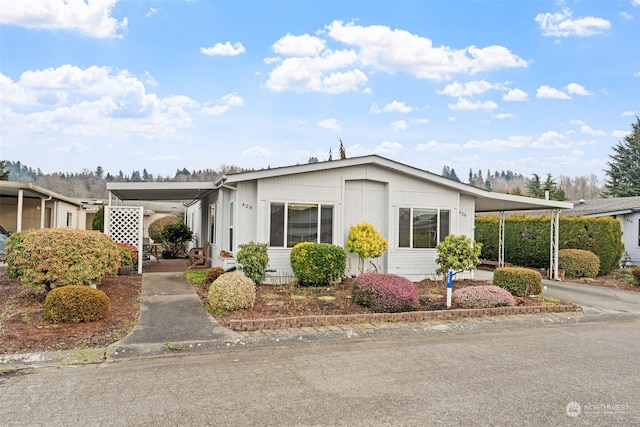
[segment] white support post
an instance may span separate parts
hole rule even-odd
[[[499,236],[498,259],[498,267],[503,268],[505,265],[505,257],[504,252],[505,246],[504,242],[505,236],[505,212],[501,211],[499,214]]]
[[[40,229],[44,229],[45,227],[45,210],[46,200],[43,198],[41,198],[40,215]]]
[[[23,205],[24,189],[19,189],[18,193],[17,210],[16,232],[18,232],[22,231],[22,225]]]
[[[550,259],[549,278],[553,280],[560,280],[558,273],[558,261],[559,239],[559,216],[560,210],[552,210],[551,214],[550,225]]]

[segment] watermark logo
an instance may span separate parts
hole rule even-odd
[[[579,404],[578,402],[572,401],[567,404],[565,408],[566,415],[570,417],[577,417],[583,414],[591,413],[592,414],[613,414],[627,411],[630,409],[629,405],[619,404]]]
[[[566,414],[570,417],[576,417],[580,415],[582,411],[581,405],[579,403],[575,402],[569,402],[566,406],[565,410]]]

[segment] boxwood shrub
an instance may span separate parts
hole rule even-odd
[[[302,242],[294,246],[291,251],[290,258],[291,267],[300,285],[308,285],[321,286],[328,285],[340,279],[344,273],[346,266],[346,254],[343,248],[333,244],[323,243]]]
[[[498,268],[494,271],[493,280],[493,284],[505,289],[515,296],[524,297],[531,295],[539,295],[542,291],[542,278],[540,273],[530,269],[518,267],[509,267],[507,268]]]
[[[231,311],[250,308],[254,307],[256,296],[256,289],[253,281],[240,273],[235,272],[231,272],[220,275],[209,287],[208,298],[210,308],[215,311]]]
[[[638,266],[631,269],[631,272],[635,280],[635,284],[639,286],[640,286],[640,266]]]
[[[352,295],[353,301],[359,304],[370,308],[376,312],[402,312],[416,310],[419,304],[418,298],[414,283],[407,279],[393,274],[379,273],[362,273],[355,280],[352,289]]]
[[[577,249],[560,249],[558,255],[558,267],[565,270],[565,277],[572,278],[583,278],[581,277],[595,278],[598,274],[600,267],[600,262],[598,257],[593,252]]]
[[[15,234],[10,237],[5,248],[5,260],[8,265],[7,273],[12,278],[19,278],[23,285],[36,288],[44,288],[48,291],[57,287],[69,285],[84,285],[97,284],[104,276],[116,274],[121,262],[121,256],[120,247],[108,236],[98,231],[63,229],[40,229],[36,230],[26,230]]]
[[[97,321],[103,318],[108,313],[110,306],[110,299],[103,291],[86,286],[71,285],[54,289],[48,293],[45,299],[44,308],[45,313],[48,319],[55,323],[72,323]]]

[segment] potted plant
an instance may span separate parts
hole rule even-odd
[[[135,247],[129,243],[123,242],[118,244],[120,250],[121,260],[121,264],[118,273],[120,275],[127,275],[132,273],[134,264],[136,264],[138,260],[138,253]]]

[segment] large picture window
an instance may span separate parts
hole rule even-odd
[[[411,208],[400,208],[399,213],[398,246],[401,248],[433,248],[450,233],[450,210]]]
[[[292,247],[299,243],[304,242],[333,243],[333,206],[316,204],[302,203],[271,203],[270,208],[270,232],[269,239],[271,247]]]

